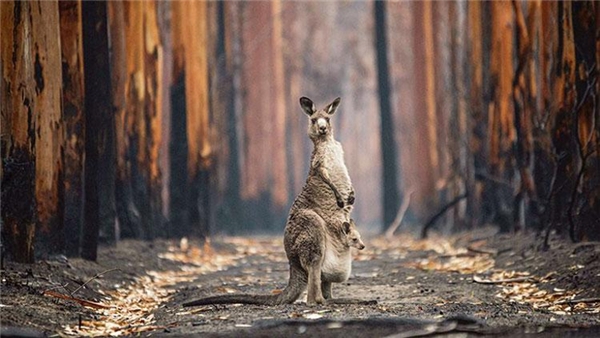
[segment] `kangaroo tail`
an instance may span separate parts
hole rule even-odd
[[[183,303],[184,308],[185,307],[214,304],[244,304],[267,305],[273,305],[290,304],[297,300],[301,294],[303,290],[294,288],[287,286],[280,294],[272,295],[246,294],[232,294],[212,296]]]
[[[280,294],[272,295],[242,294],[233,294],[214,296],[199,299],[183,303],[184,307],[215,304],[244,304],[267,305],[273,305],[290,304],[297,300],[305,289],[306,287],[306,278],[302,272],[298,268],[290,267],[290,279],[288,284]]]
[[[213,296],[199,299],[184,303],[183,304],[184,307],[189,307],[194,306],[214,304],[246,304],[269,305],[273,305],[277,304],[277,299],[279,295],[266,295],[244,294],[229,294],[227,295]]]

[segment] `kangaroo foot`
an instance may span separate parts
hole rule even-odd
[[[315,297],[314,299],[310,300],[307,299],[307,305],[310,306],[314,306],[319,305],[326,304],[327,300],[326,300],[322,297]]]

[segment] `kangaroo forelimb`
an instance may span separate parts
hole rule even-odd
[[[348,196],[347,200],[347,204],[349,205],[353,205],[355,201],[355,192],[353,188]]]
[[[336,186],[332,182],[328,172],[324,167],[320,166],[317,168],[317,172],[319,176],[323,181],[325,183],[331,188],[335,196],[338,207],[343,208],[345,204],[341,195],[339,191]]]

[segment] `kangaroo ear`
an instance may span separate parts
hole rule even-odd
[[[338,107],[341,99],[338,96],[332,103],[327,106],[325,110],[327,113],[331,115],[334,114]]]
[[[301,97],[299,101],[300,101],[300,104],[305,113],[310,116],[315,112],[316,112],[316,108],[313,102],[313,101],[306,97]]]
[[[350,229],[351,227],[349,222],[344,222],[343,225],[343,231],[346,235],[350,233]]]

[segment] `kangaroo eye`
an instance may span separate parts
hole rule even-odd
[[[313,119],[312,121],[311,119],[312,124],[314,125],[316,122],[317,121]]]
[[[330,120],[330,119],[331,118],[327,117],[325,119],[328,124]]]
[[[357,238],[353,238],[353,241],[356,242],[359,240]]]

